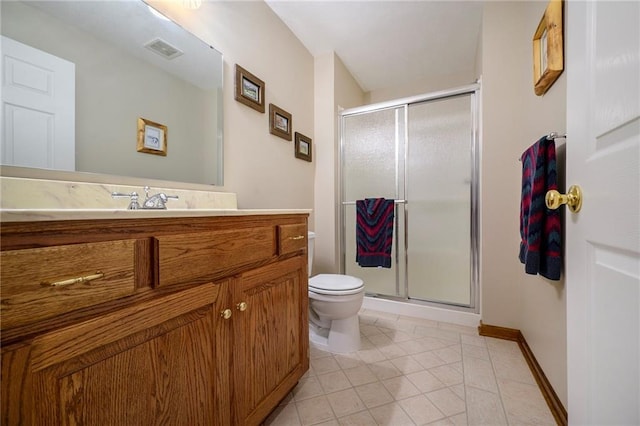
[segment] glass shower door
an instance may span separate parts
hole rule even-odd
[[[474,170],[472,152],[474,148],[473,113],[473,95],[465,95],[409,105],[407,172],[407,225],[409,230],[407,238],[407,273],[409,298],[465,306],[472,306],[472,257],[471,243],[472,209],[472,174]]]
[[[342,240],[344,245],[343,251],[344,273],[364,279],[366,293],[393,296],[404,296],[404,286],[399,286],[399,275],[404,266],[404,242],[397,239],[405,237],[399,230],[404,229],[402,204],[396,204],[391,268],[362,268],[356,262],[356,211],[355,200],[369,198],[382,198],[398,200],[403,199],[403,167],[405,135],[405,107],[398,107],[344,117],[342,123],[342,206],[344,227]],[[398,257],[398,246],[403,251]]]
[[[477,203],[478,161],[477,119],[478,111],[476,90],[470,90],[440,97],[427,98],[380,109],[357,110],[342,115],[341,140],[342,223],[341,234],[344,273],[362,278],[365,283],[365,294],[422,304],[434,303],[476,310],[478,274]],[[396,200],[391,268],[362,268],[356,262],[356,200],[379,197]]]

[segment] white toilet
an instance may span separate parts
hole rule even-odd
[[[360,339],[358,313],[363,303],[364,291],[364,283],[361,279],[351,276],[335,274],[321,274],[311,277],[315,234],[309,231],[308,236],[309,305],[309,328],[311,341],[331,352],[344,353],[357,351],[360,347]]]

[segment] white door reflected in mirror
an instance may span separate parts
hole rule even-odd
[[[2,41],[2,80],[4,84],[2,92],[3,127],[4,133],[1,138],[2,154],[1,163],[7,165],[75,171],[75,64],[24,44],[3,36]]]

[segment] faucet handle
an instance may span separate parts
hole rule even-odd
[[[162,204],[166,204],[169,199],[175,199],[175,200],[179,199],[179,196],[175,195],[167,195],[163,193],[159,193],[161,194],[158,194],[162,202]]]
[[[128,207],[129,210],[136,210],[140,208],[140,204],[138,202],[138,198],[139,196],[137,192],[132,192],[129,194],[125,193],[113,192],[111,194],[112,198],[130,198],[131,201]]]
[[[180,198],[176,195],[167,195],[163,193],[161,193],[159,194],[161,201],[162,206],[163,204],[163,208],[166,208],[165,204],[166,204],[169,199],[178,199]]]

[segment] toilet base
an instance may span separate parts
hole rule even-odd
[[[309,330],[310,340],[322,349],[335,353],[344,353],[355,352],[360,349],[360,341],[359,322],[358,315],[353,316],[345,319],[331,321],[331,325],[329,329],[320,327],[310,322]]]

